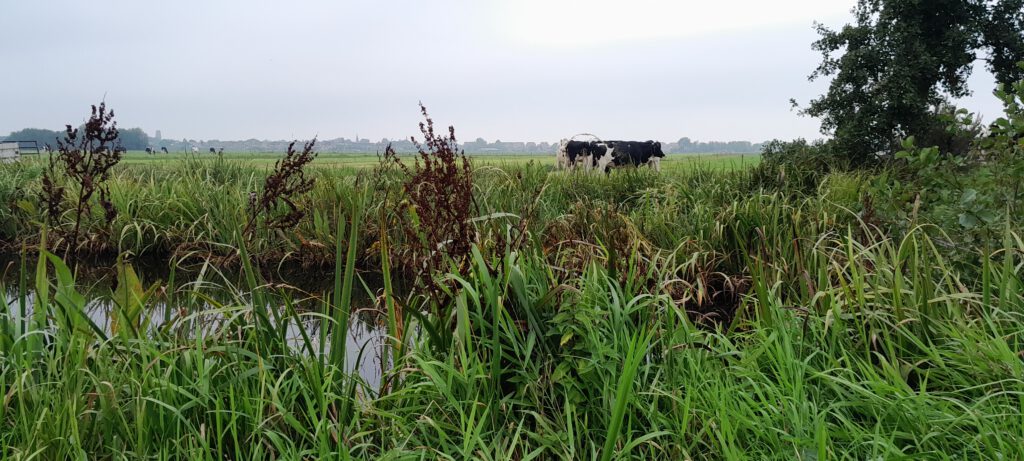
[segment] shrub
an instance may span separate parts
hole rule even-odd
[[[62,246],[73,256],[85,242],[79,241],[84,230],[82,226],[91,217],[94,203],[102,208],[105,222],[108,227],[118,213],[110,199],[109,187],[104,183],[109,179],[111,169],[120,162],[122,149],[118,141],[119,132],[114,121],[114,111],[107,111],[104,102],[98,106],[92,105],[90,118],[82,128],[83,134],[66,124],[64,139],[57,139],[58,153],[56,157],[51,153],[49,157],[49,164],[42,177],[41,201],[46,211],[46,217],[58,239],[56,246]],[[71,221],[64,223],[65,196],[70,194],[73,202]],[[88,242],[101,246],[105,243],[98,232],[92,235]]]
[[[420,108],[425,121],[420,123],[420,130],[424,138],[422,145],[412,136],[411,141],[417,146],[417,153],[414,163],[410,166],[402,162],[389,144],[386,149],[382,163],[396,165],[406,176],[402,186],[405,206],[400,220],[406,243],[406,267],[427,276],[424,280],[436,296],[440,294],[440,287],[432,280],[436,271],[447,270],[449,264],[454,265],[456,271],[461,271],[467,261],[476,236],[472,223],[473,212],[475,208],[473,193],[473,169],[464,151],[458,150],[454,127],[450,126],[446,135],[435,133],[433,120],[429,116],[426,107],[421,104]]]
[[[243,234],[251,236],[257,222],[262,217],[265,227],[273,229],[287,229],[295,227],[305,214],[295,203],[298,197],[312,190],[316,179],[306,177],[304,169],[317,155],[314,151],[316,138],[305,144],[301,152],[295,150],[295,141],[289,144],[285,157],[275,163],[274,171],[265,179],[262,193],[250,192],[249,218]],[[286,208],[283,212],[279,211],[282,207]]]
[[[935,241],[955,255],[954,261],[974,264],[977,256],[967,248],[998,248],[1005,237],[1007,227],[1017,228],[1015,217],[1019,215],[1024,196],[1019,181],[1024,173],[1024,145],[1020,140],[1024,132],[1024,81],[1009,88],[1000,87],[996,93],[1004,103],[1006,116],[996,119],[988,136],[975,136],[968,155],[954,155],[938,146],[921,147],[915,136],[904,140],[903,149],[896,154],[898,162],[893,169],[875,180],[872,188],[883,216],[899,231],[906,231],[921,223],[933,224],[944,231]],[[976,133],[974,118],[961,111],[950,122],[949,132]]]
[[[980,118],[976,117],[965,109],[958,108],[948,103],[943,103],[933,112],[931,123],[924,128],[916,138],[921,146],[935,146],[945,155],[963,156],[968,154],[984,131]]]
[[[790,141],[773,140],[763,145],[760,164],[756,167],[752,176],[752,184],[756,187],[762,188],[806,192],[814,191],[822,179],[832,171],[844,171],[849,169],[849,164],[836,152],[835,147],[831,142],[817,141],[809,143],[802,138]]]

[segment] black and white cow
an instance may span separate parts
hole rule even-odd
[[[562,140],[558,154],[558,166],[561,168],[581,168],[585,170],[593,169],[597,164],[598,159],[609,158],[610,148],[606,143],[598,141],[584,141]]]
[[[161,151],[165,154],[167,154],[169,153],[167,148],[165,147],[160,147]]]
[[[151,155],[155,153],[155,151],[154,149],[150,147],[146,147],[145,150],[146,153]]]
[[[665,157],[659,142],[651,141],[582,141],[562,140],[558,154],[557,163],[559,168],[581,168],[585,170],[597,170],[607,172],[613,167],[647,165],[660,172],[660,160]]]
[[[635,141],[610,141],[606,142],[613,148],[612,166],[636,166],[647,165],[656,171],[660,171],[660,160],[666,156],[662,150],[660,142],[648,140],[643,142]]]

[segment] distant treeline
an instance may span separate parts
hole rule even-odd
[[[752,143],[748,141],[730,141],[726,142],[716,141],[703,142],[699,141],[693,141],[687,137],[683,137],[675,143],[663,143],[663,150],[672,153],[760,153],[764,143]]]
[[[127,150],[143,150],[149,146],[155,149],[166,148],[171,152],[186,152],[195,147],[204,152],[211,148],[222,149],[227,152],[285,152],[290,140],[263,140],[253,139],[229,141],[184,139],[178,140],[152,138],[140,128],[120,129],[120,141]],[[399,153],[416,152],[416,147],[409,139],[372,141],[364,138],[360,139],[337,138],[317,141],[317,150],[324,152],[381,153],[389,143]],[[466,153],[481,154],[519,153],[526,154],[554,154],[558,148],[558,142],[504,142],[500,140],[489,142],[481,138],[460,144]],[[759,153],[763,143],[752,143],[747,141],[709,142],[693,141],[686,136],[675,142],[663,142],[663,151],[670,153]],[[29,128],[10,133],[5,139],[21,141],[36,141],[41,147],[47,144],[56,148],[56,140],[64,136],[63,131]]]
[[[10,133],[4,140],[17,141],[35,141],[40,148],[48,145],[55,149],[57,148],[57,139],[63,140],[66,134],[63,130],[59,131],[45,129],[31,128],[28,128]],[[143,150],[151,145],[148,135],[140,128],[135,128],[123,129],[119,129],[119,139],[122,146],[129,150]]]

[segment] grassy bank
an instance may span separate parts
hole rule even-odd
[[[672,169],[685,168],[695,164],[703,164],[710,167],[723,169],[733,167],[754,166],[759,160],[759,154],[691,153],[693,154],[671,154],[662,162],[662,166]],[[512,166],[520,166],[531,162],[554,167],[556,155],[552,154],[474,154],[469,155],[479,165]],[[372,154],[321,152],[314,164],[317,167],[333,167],[372,168],[378,164],[378,155]],[[183,161],[193,158],[211,159],[217,156],[213,154],[197,154],[175,153],[150,155],[140,151],[131,151],[126,153],[123,162],[127,164],[165,164]],[[281,153],[262,153],[226,152],[222,154],[229,160],[256,166],[270,166],[281,157]]]
[[[248,192],[257,188],[264,171],[250,165],[207,160],[185,164],[125,165],[112,178],[111,193],[120,213],[112,225],[110,251],[232,259],[246,281],[233,298],[198,311],[196,300],[209,298],[210,284],[161,283],[155,289],[124,275],[112,298],[119,327],[109,332],[87,320],[72,270],[47,253],[25,252],[0,327],[0,390],[0,444],[7,459],[40,459],[466,459],[1024,459],[1024,328],[1019,226],[1010,221],[999,248],[962,248],[975,257],[950,261],[942,230],[920,221],[903,233],[865,222],[867,175],[832,173],[812,191],[762,188],[750,170],[677,169],[658,175],[645,171],[588,176],[555,173],[543,165],[479,165],[475,173],[474,247],[466,261],[419,280],[408,294],[396,295],[391,282],[418,271],[402,262],[418,261],[391,214],[400,200],[401,175],[317,168],[315,189],[302,200],[308,216],[293,233],[261,231],[249,241],[239,240]],[[386,358],[377,381],[352,373],[342,334],[350,321],[351,299],[363,286],[356,267],[378,268],[384,279],[372,312],[391,338],[380,355]],[[42,240],[29,199],[41,166],[29,164],[0,170],[0,193],[18,205],[4,217],[4,238]],[[334,282],[313,308],[295,309],[292,295],[262,281],[278,262],[326,266]],[[368,350],[353,355],[375,360]]]
[[[502,227],[537,203],[528,225],[535,234],[542,234],[546,227],[574,218],[581,204],[594,203],[637,220],[643,234],[652,237],[660,247],[670,249],[683,239],[697,237],[698,228],[714,227],[714,215],[730,206],[743,175],[739,157],[723,157],[712,160],[695,157],[675,158],[664,163],[665,176],[645,170],[618,172],[610,177],[554,173],[552,165],[512,156],[477,161],[475,193],[480,216],[496,216],[491,224]],[[78,242],[85,252],[178,258],[192,254],[201,257],[231,257],[238,233],[248,220],[249,193],[260,189],[271,165],[227,156],[223,159],[199,157],[130,163],[116,167],[109,182],[111,199],[119,214],[108,226],[98,209],[83,224],[104,238]],[[317,159],[310,175],[316,179],[315,188],[298,203],[307,215],[295,231],[285,233],[262,230],[253,239],[251,249],[256,258],[272,264],[284,260],[308,266],[329,264],[334,260],[330,251],[337,219],[360,181],[367,186],[374,172],[360,162],[371,162],[364,156],[336,168],[329,155]],[[0,242],[5,242],[9,251],[37,245],[45,210],[38,203],[45,161],[37,160],[8,165],[0,171],[0,222]],[[396,202],[386,202],[385,197],[399,195],[400,179],[392,175],[375,182],[370,217],[392,212]],[[370,245],[379,233],[373,218],[360,237],[360,242]],[[716,171],[738,173],[714,175]],[[684,226],[666,225],[665,220]]]

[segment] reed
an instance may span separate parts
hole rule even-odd
[[[315,168],[316,186],[296,204],[307,212],[292,234],[257,228],[244,239],[246,194],[266,175],[259,167],[218,159],[182,165],[121,165],[113,170],[109,185],[118,214],[113,224],[124,259],[120,288],[101,294],[86,290],[77,269],[47,251],[45,234],[30,203],[5,210],[16,224],[0,226],[6,238],[31,238],[36,249],[19,254],[2,289],[8,301],[0,305],[0,453],[6,459],[423,459],[707,459],[1024,458],[1024,361],[1024,302],[1020,222],[1008,220],[1000,248],[971,248],[975,263],[952,262],[942,243],[948,230],[925,222],[900,233],[864,220],[862,194],[867,178],[845,173],[830,174],[815,191],[791,193],[752,186],[749,171],[676,170],[659,175],[641,171],[592,176],[558,173],[537,165],[485,166],[474,170],[474,199],[480,209],[467,262],[437,273],[451,296],[435,297],[401,273],[409,236],[394,226],[402,176],[357,179],[352,173]],[[203,262],[203,274],[197,282],[143,280],[129,271],[132,253]],[[268,280],[279,264],[325,268],[333,286],[304,300]],[[0,169],[0,193],[22,201],[12,183],[31,189],[41,170],[30,162]],[[350,343],[349,331],[365,321],[386,331],[383,346]],[[119,300],[117,334],[98,322],[91,301]],[[352,311],[361,290],[376,301],[369,308]],[[380,290],[364,280],[379,267],[385,274]],[[376,358],[383,365],[368,374],[359,366]]]

